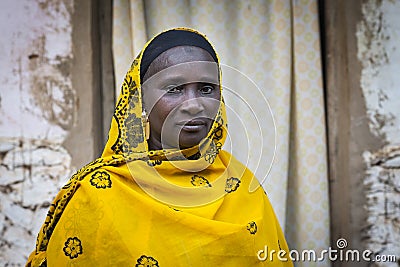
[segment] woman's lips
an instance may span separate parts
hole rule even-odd
[[[202,130],[207,124],[204,120],[198,119],[193,119],[193,120],[181,122],[178,123],[179,128],[184,131],[189,132],[196,132]]]

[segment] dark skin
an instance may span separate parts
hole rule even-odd
[[[205,138],[211,127],[214,118],[218,110],[220,97],[218,68],[211,55],[203,49],[192,46],[179,46],[170,49],[159,55],[150,65],[144,76],[142,84],[143,88],[142,92],[143,96],[144,107],[149,117],[150,127],[150,136],[148,143],[150,150],[157,150],[169,148],[178,148],[182,149],[191,147],[199,144],[202,139]]]

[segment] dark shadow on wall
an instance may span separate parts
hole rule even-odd
[[[70,152],[72,159],[72,166],[79,168],[91,161],[100,156],[107,138],[115,103],[112,49],[112,0],[101,0],[79,1],[74,1],[74,10],[72,18],[72,51],[73,55],[71,73],[72,85],[76,92],[76,111],[74,125],[63,145]]]
[[[95,75],[98,74],[99,89],[100,116],[99,121],[101,125],[100,140],[100,149],[98,152],[99,157],[108,138],[108,134],[115,105],[114,74],[112,46],[112,12],[113,0],[97,0],[97,4],[93,5],[93,38],[94,58],[93,62],[95,67]]]
[[[111,122],[112,116],[114,112],[115,101],[114,78],[114,70],[112,48],[112,15],[113,0],[97,0],[98,4],[93,5],[93,19],[92,23],[93,27],[93,56],[94,72],[97,77],[96,81],[98,90],[96,96],[98,98],[96,102],[101,106],[97,109],[101,112],[94,112],[95,116],[99,116],[99,118],[95,118],[99,123],[100,127],[99,136],[99,148],[96,152],[99,157],[107,140]]]

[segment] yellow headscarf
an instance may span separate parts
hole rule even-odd
[[[281,261],[275,255],[265,261],[259,260],[273,250],[288,253],[288,247],[272,208],[263,190],[258,184],[252,173],[229,153],[221,149],[226,137],[226,119],[224,103],[222,99],[214,122],[206,138],[197,146],[183,150],[174,149],[149,151],[145,135],[145,122],[142,118],[142,100],[140,74],[140,64],[144,50],[152,42],[152,38],[134,61],[124,80],[113,118],[108,141],[101,157],[79,170],[61,190],[51,205],[44,223],[39,233],[35,250],[29,257],[27,266],[94,266],[202,266],[207,263],[211,266],[292,266],[291,260]],[[180,30],[194,32],[207,40],[205,36],[191,29],[176,28]]]

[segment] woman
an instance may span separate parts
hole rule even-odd
[[[78,171],[62,189],[52,204],[38,237],[35,251],[29,257],[27,266],[170,266],[201,266],[206,263],[216,266],[292,266],[292,262],[279,260],[276,255],[264,262],[259,259],[273,250],[287,255],[288,247],[268,199],[250,171],[227,152],[221,150],[226,136],[226,123],[218,56],[205,36],[193,30],[185,28],[176,28],[162,33],[150,40],[133,63],[125,78],[112,122],[108,141],[101,157]],[[256,190],[248,190],[256,185]]]

